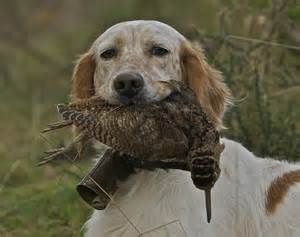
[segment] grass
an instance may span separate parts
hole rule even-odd
[[[76,183],[73,178],[67,177],[45,178],[39,177],[39,179],[31,179],[31,184],[19,185],[3,189],[1,196],[4,200],[1,203],[0,209],[3,210],[0,214],[1,221],[0,230],[8,236],[45,236],[45,232],[49,236],[58,236],[62,233],[66,236],[79,236],[81,226],[87,216],[88,210],[86,206],[78,197],[75,193],[74,187]]]

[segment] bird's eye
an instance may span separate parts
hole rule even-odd
[[[111,48],[106,50],[100,54],[101,58],[105,59],[107,60],[112,58],[116,56],[117,55],[117,51],[115,48]]]
[[[169,50],[166,49],[160,46],[153,46],[150,50],[150,54],[152,55],[161,57],[169,53]]]

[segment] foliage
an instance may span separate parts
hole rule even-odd
[[[220,26],[222,34],[216,35],[213,37],[204,35],[199,32],[197,37],[205,45],[209,45],[207,52],[209,58],[223,73],[226,83],[230,88],[234,96],[233,105],[231,109],[227,114],[225,118],[225,124],[229,129],[224,131],[226,136],[242,142],[251,150],[255,152],[257,155],[275,157],[281,159],[296,160],[300,158],[299,120],[300,112],[297,108],[299,105],[296,94],[300,93],[299,83],[299,61],[296,60],[299,52],[288,51],[285,45],[273,45],[272,42],[283,35],[282,28],[288,21],[286,13],[288,10],[288,5],[286,1],[282,1],[273,6],[269,9],[264,11],[264,15],[260,15],[253,17],[247,21],[240,23],[244,26],[242,34],[248,35],[243,39],[243,35],[238,37],[229,33],[230,26],[234,25],[233,19],[235,19],[237,12],[234,10],[227,12],[220,16]],[[255,38],[256,32],[262,29],[264,30],[262,36],[263,41],[252,40],[251,37]]]

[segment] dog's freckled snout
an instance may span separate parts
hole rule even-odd
[[[120,96],[128,98],[131,98],[135,96],[143,89],[144,83],[143,77],[140,74],[136,73],[124,73],[120,74],[114,79],[113,86],[114,89]]]

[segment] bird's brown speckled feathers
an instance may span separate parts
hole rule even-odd
[[[99,96],[81,100],[65,105],[61,104],[56,106],[64,121],[49,126],[45,131],[49,131],[66,126],[74,125],[85,139],[95,139],[109,146],[118,153],[114,153],[115,160],[107,154],[105,166],[101,164],[88,175],[78,187],[79,194],[94,207],[98,209],[105,208],[109,200],[101,190],[95,191],[95,195],[90,196],[90,191],[86,192],[86,187],[90,190],[97,190],[97,186],[90,182],[88,176],[94,175],[104,187],[110,187],[106,192],[113,194],[116,190],[115,180],[108,180],[110,176],[118,179],[116,174],[104,175],[109,167],[111,173],[118,159],[118,167],[123,165],[125,171],[123,176],[126,177],[131,174],[125,168],[129,166],[147,169],[158,168],[169,168],[186,170],[190,171],[193,182],[197,188],[205,190],[206,197],[207,217],[209,222],[211,215],[210,191],[220,174],[219,157],[224,148],[220,141],[219,133],[201,107],[194,93],[183,82],[171,81],[166,82],[172,89],[173,93],[163,101],[147,104],[136,104],[120,106],[109,104]],[[110,186],[105,184],[115,184]]]
[[[219,134],[212,122],[209,121],[208,116],[204,113],[192,91],[181,82],[175,81],[167,82],[174,89],[174,93],[163,101],[158,102],[145,105],[136,104],[124,106],[109,105],[99,96],[66,105],[59,105],[58,109],[64,120],[71,122],[83,133],[89,137],[94,138],[118,151],[130,156],[137,166],[143,167],[160,166],[171,168],[173,164],[177,168],[191,170],[194,183],[198,188],[205,189],[212,187],[219,175],[220,171],[218,165],[219,156],[223,148],[219,140]]]

